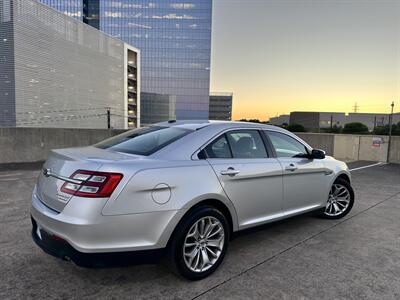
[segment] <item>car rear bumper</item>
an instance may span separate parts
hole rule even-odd
[[[104,216],[100,214],[104,203],[99,202],[95,205],[92,203],[102,199],[85,199],[86,201],[77,198],[78,203],[71,203],[72,199],[61,212],[54,211],[42,203],[34,191],[32,197],[31,215],[35,225],[46,234],[57,237],[58,241],[64,241],[75,250],[82,253],[126,252],[165,248],[174,229],[182,216],[186,210],[152,212],[146,213],[111,216]],[[52,252],[52,247],[46,247],[47,252]],[[75,206],[71,210],[69,206]],[[75,207],[81,206],[79,210]],[[38,245],[43,241],[39,241]]]
[[[123,266],[132,264],[155,263],[164,255],[166,249],[159,249],[134,251],[99,253],[85,253],[78,251],[74,248],[66,241],[45,231],[45,230],[38,228],[36,221],[32,217],[32,239],[42,250],[48,254],[61,259],[69,261],[72,261],[79,266],[84,267],[110,267]]]

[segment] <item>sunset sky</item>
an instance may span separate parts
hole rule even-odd
[[[359,112],[389,112],[391,101],[395,101],[395,111],[400,111],[400,0],[383,1],[351,0],[335,1],[323,0],[315,1],[293,0],[213,0],[213,21],[211,83],[211,91],[234,92],[233,119],[256,118],[265,120],[278,114],[288,113],[292,111],[332,111],[351,112],[356,101],[359,107]]]

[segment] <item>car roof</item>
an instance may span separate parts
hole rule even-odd
[[[151,126],[154,126],[187,129],[193,131],[191,134],[186,135],[153,154],[152,155],[153,158],[157,158],[177,160],[192,160],[192,155],[202,147],[218,136],[218,135],[227,130],[244,129],[249,129],[268,130],[280,132],[299,140],[305,145],[311,149],[309,145],[294,134],[282,128],[266,124],[246,122],[226,121],[194,120],[181,120],[177,121],[173,120],[173,121],[158,123]]]
[[[285,131],[285,130],[275,126],[258,123],[247,122],[231,121],[209,120],[169,120],[171,121],[162,122],[154,124],[151,126],[170,127],[176,127],[193,130],[197,130],[201,128],[214,126],[218,127],[222,129],[226,129],[238,127],[239,128],[247,127],[252,128],[256,127],[262,129],[272,129],[280,131]]]

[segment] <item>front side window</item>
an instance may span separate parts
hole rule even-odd
[[[205,147],[203,151],[208,158],[268,158],[267,152],[260,134],[257,130],[237,130],[235,131],[227,132],[216,139],[207,146]]]
[[[163,127],[153,126],[151,127],[134,129],[121,134],[106,140],[94,145],[96,148],[107,149],[119,152],[141,155],[150,155],[184,136],[190,133],[192,130],[174,127]]]
[[[272,131],[268,131],[268,135],[275,150],[277,156],[282,158],[287,157],[304,157],[308,156],[308,151],[306,147],[301,143],[295,139],[285,134]]]

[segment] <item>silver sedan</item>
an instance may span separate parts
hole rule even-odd
[[[128,253],[140,256],[147,253],[166,252],[172,268],[185,277],[194,280],[204,278],[216,270],[223,260],[232,232],[310,212],[314,212],[327,219],[341,218],[351,210],[354,200],[350,174],[346,164],[326,155],[323,151],[314,149],[295,135],[281,128],[259,124],[235,122],[187,121],[171,121],[129,131],[89,147],[53,150],[50,154],[32,194],[32,238],[46,252],[55,256],[73,261],[80,266],[101,266],[102,258],[111,256],[123,261]]]

